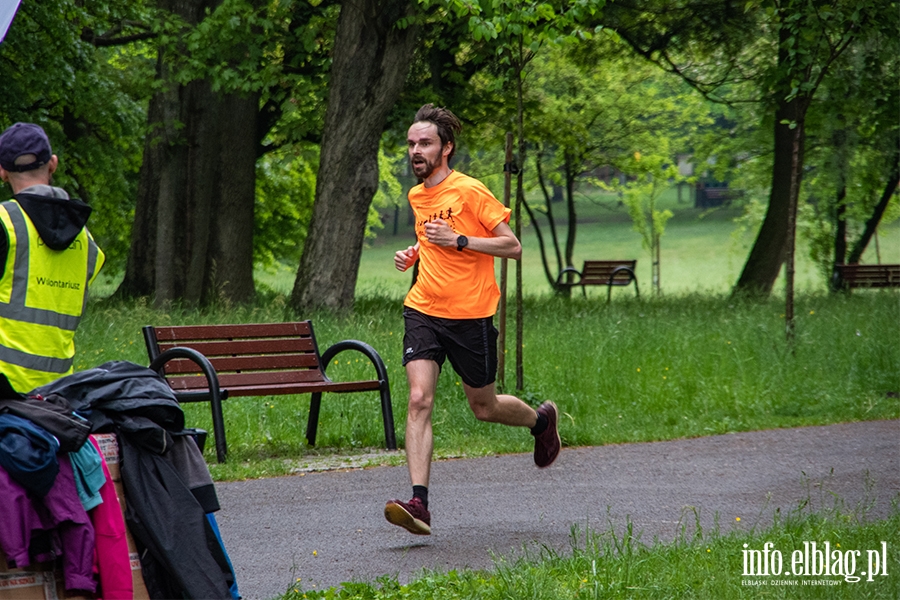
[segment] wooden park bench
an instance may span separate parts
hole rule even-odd
[[[608,285],[608,303],[611,298],[611,291],[613,286],[626,286],[633,282],[635,287],[636,296],[639,297],[639,291],[637,278],[635,274],[636,260],[589,260],[584,262],[583,268],[579,271],[573,267],[567,267],[560,272],[556,283],[557,287],[574,287],[581,286],[586,297],[586,287],[594,285]],[[570,273],[576,275],[577,279],[569,284],[566,280]]]
[[[236,396],[267,396],[312,393],[306,435],[309,445],[315,445],[322,392],[346,393],[350,392],[379,391],[386,447],[392,450],[397,449],[387,371],[379,354],[369,345],[356,340],[346,340],[336,343],[320,355],[311,321],[287,323],[144,327],[143,333],[150,361],[149,367],[164,376],[180,402],[210,402],[217,458],[220,463],[226,459],[227,448],[221,400]],[[375,368],[375,378],[370,380],[337,382],[328,378],[325,369],[337,354],[346,350],[363,352]]]
[[[900,264],[836,264],[834,270],[834,277],[835,289],[872,288],[883,288],[900,287]]]
[[[733,200],[743,198],[744,194],[743,190],[732,189],[727,187],[696,187],[695,207],[700,208],[713,208],[719,206],[730,204]]]

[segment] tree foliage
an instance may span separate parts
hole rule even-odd
[[[152,13],[145,3],[120,0],[99,0],[85,3],[72,0],[22,3],[0,50],[0,131],[17,121],[36,122],[46,130],[61,164],[53,181],[95,208],[88,226],[107,256],[106,273],[113,272],[124,264],[141,152],[146,100],[149,96],[153,59],[144,49],[142,42],[154,35],[143,24]]]
[[[541,253],[548,282],[562,293],[571,289],[563,282],[557,286],[557,274],[573,264],[577,224],[576,189],[579,183],[590,183],[597,167],[611,167],[632,178],[645,178],[648,161],[637,162],[633,159],[635,151],[647,156],[661,154],[669,164],[678,164],[674,156],[667,156],[671,148],[687,154],[697,143],[699,131],[712,123],[708,103],[680,80],[629,54],[614,34],[603,33],[591,40],[548,49],[535,59],[529,67],[526,103],[531,107],[527,130],[538,149],[535,158],[537,182],[544,195],[543,206],[532,209],[526,205],[541,242]],[[566,218],[565,243],[560,242],[553,207],[552,188],[563,190]],[[544,213],[555,260],[552,266],[541,229],[542,224],[535,213]]]
[[[709,97],[727,101],[761,101],[772,116],[773,149],[768,210],[742,274],[735,287],[739,291],[768,294],[788,253],[793,251],[793,223],[803,173],[807,112],[820,86],[842,55],[890,9],[886,0],[814,2],[795,0],[765,0],[761,2],[726,2],[713,6],[704,3],[660,1],[640,4],[624,0],[614,6],[619,9],[611,22],[623,37],[643,56],[678,74]]]

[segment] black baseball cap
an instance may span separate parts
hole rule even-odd
[[[52,156],[52,152],[49,140],[43,129],[36,124],[19,122],[10,127],[0,135],[0,167],[10,172],[22,172],[34,170],[48,163]],[[33,155],[37,157],[35,161],[25,164],[16,164],[16,160],[23,155]]]

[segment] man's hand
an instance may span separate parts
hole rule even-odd
[[[413,265],[418,257],[418,244],[415,246],[409,246],[407,249],[396,252],[394,257],[395,267],[399,271],[404,272]]]
[[[428,241],[438,246],[445,247],[455,247],[457,243],[458,233],[453,230],[447,222],[441,219],[437,219],[425,224],[425,236]]]

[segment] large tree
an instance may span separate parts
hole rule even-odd
[[[257,129],[260,96],[255,92],[216,92],[211,78],[200,78],[182,83],[177,78],[169,53],[184,51],[184,39],[173,46],[159,45],[157,77],[162,88],[151,99],[148,114],[149,131],[146,139],[129,256],[125,276],[117,294],[125,296],[151,296],[158,305],[178,300],[191,304],[208,303],[220,298],[246,303],[254,297],[252,246],[252,227],[255,187],[255,166],[260,135]],[[205,0],[157,0],[160,9],[178,18],[183,26],[180,35],[199,24],[218,3]]]
[[[771,191],[767,213],[734,291],[769,294],[787,257],[788,277],[792,280],[793,270],[794,229],[804,160],[807,112],[818,88],[834,63],[859,34],[860,28],[877,15],[868,12],[856,2],[848,3],[834,2],[823,6],[794,0],[778,0],[766,6],[773,17],[771,27],[777,35],[777,62],[768,82],[772,90],[768,99],[774,106],[774,148]]]
[[[757,91],[755,100],[765,104],[773,117],[771,183],[767,213],[734,291],[768,295],[789,252],[793,250],[791,222],[795,215],[804,163],[807,112],[819,87],[833,65],[858,37],[861,30],[872,25],[889,8],[887,0],[811,2],[800,0],[762,0],[758,2],[724,2],[713,5],[703,2],[676,2],[669,0],[647,3],[623,0],[614,4],[614,18],[609,22],[641,55],[680,75],[709,97],[727,101],[750,100],[748,84]]]
[[[146,142],[130,252],[125,278],[117,293],[123,296],[152,296],[158,305],[175,300],[194,304],[218,301],[245,302],[254,298],[254,245],[258,256],[291,255],[286,245],[268,235],[261,245],[254,241],[255,204],[262,202],[266,222],[302,222],[305,218],[289,208],[280,183],[257,188],[257,159],[273,149],[282,150],[276,162],[284,162],[285,149],[297,144],[318,143],[321,135],[321,98],[332,27],[331,3],[285,3],[257,0],[157,0],[166,18],[156,25],[160,32],[157,69],[158,91],[150,101]],[[271,164],[267,164],[262,174],[271,173]]]
[[[317,309],[346,310],[352,308],[369,207],[378,187],[378,150],[387,115],[403,89],[415,45],[417,28],[413,23],[415,6],[407,0],[363,0],[342,5],[336,31],[313,214],[290,301],[292,309],[301,314]]]

